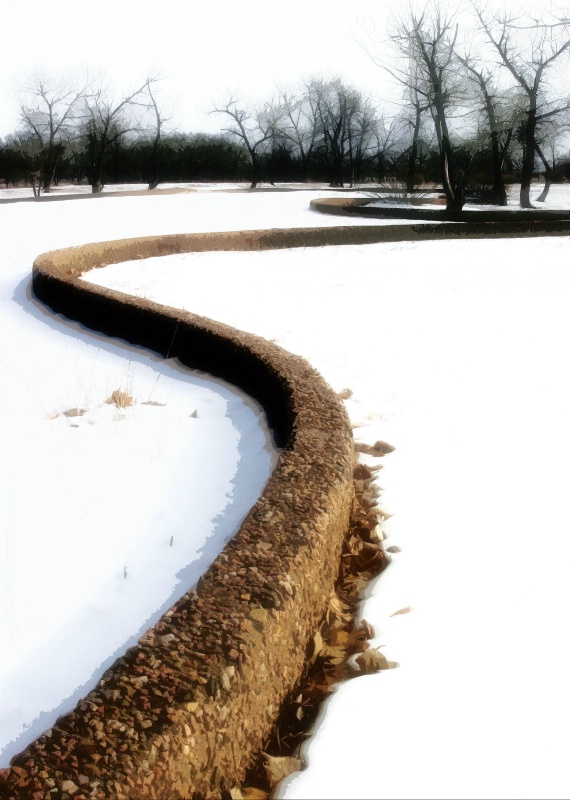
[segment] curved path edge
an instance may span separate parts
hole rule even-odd
[[[150,349],[230,381],[261,402],[283,453],[267,486],[236,534],[197,584],[106,673],[96,687],[78,705],[14,759],[9,769],[0,771],[1,800],[42,800],[56,796],[64,800],[220,797],[241,782],[253,754],[263,745],[283,700],[301,674],[309,641],[321,621],[334,584],[353,502],[354,448],[350,424],[343,406],[327,383],[306,361],[261,338],[208,319],[80,281],[81,273],[108,264],[176,253],[221,250],[249,250],[431,239],[462,236],[570,234],[570,223],[556,221],[532,226],[509,223],[355,226],[159,236],[91,244],[44,254],[33,263],[33,286],[36,296],[52,309],[95,330]],[[315,210],[328,201],[312,201]]]

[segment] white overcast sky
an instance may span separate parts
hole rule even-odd
[[[34,68],[55,73],[105,69],[120,93],[136,86],[154,71],[163,75],[162,92],[175,103],[177,129],[185,132],[214,131],[223,125],[223,117],[207,113],[232,94],[244,99],[269,100],[276,89],[296,85],[305,78],[338,76],[368,96],[393,97],[386,74],[372,62],[357,41],[358,31],[375,24],[379,33],[394,10],[405,11],[407,0],[240,0],[153,0],[98,0],[94,2],[75,0],[0,0],[0,137],[14,131],[18,123],[17,89]],[[536,0],[530,4],[535,11],[550,4],[545,0]],[[485,0],[490,8],[502,7],[502,0]],[[469,5],[468,1],[450,4],[451,9]]]

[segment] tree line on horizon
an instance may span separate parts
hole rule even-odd
[[[100,82],[74,86],[68,81],[38,73],[22,88],[19,128],[0,143],[0,176],[6,185],[31,184],[34,194],[47,193],[61,181],[88,182],[97,193],[106,183],[146,183],[151,190],[162,182],[217,181],[250,181],[252,188],[262,183],[318,181],[337,187],[395,181],[409,194],[426,182],[441,184],[449,213],[459,212],[469,196],[498,205],[507,205],[506,182],[520,181],[520,206],[530,207],[530,183],[538,171],[544,175],[545,187],[540,199],[544,200],[552,181],[570,178],[569,162],[557,158],[561,140],[570,130],[570,97],[566,84],[554,91],[555,75],[563,79],[570,52],[570,19],[563,15],[535,19],[501,12],[491,15],[472,3],[472,28],[466,31],[439,0],[429,0],[420,12],[411,7],[380,39],[370,30],[366,46],[372,61],[401,87],[401,101],[390,113],[340,78],[310,79],[294,91],[279,90],[274,98],[251,109],[233,97],[211,110],[226,122],[219,134],[182,133],[171,130],[157,75],[146,78],[135,90],[116,99]]]

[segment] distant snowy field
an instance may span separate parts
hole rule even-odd
[[[159,190],[181,189],[191,191],[227,191],[247,188],[248,183],[238,184],[223,183],[215,184],[191,183],[164,183],[159,185]],[[52,187],[49,197],[54,197],[74,195],[92,195],[92,190],[90,185],[61,184],[63,185]],[[0,189],[0,200],[8,200],[33,198],[33,191],[31,187],[12,187]],[[103,187],[102,195],[117,192],[145,191],[149,184],[137,183],[132,184],[110,184]],[[42,193],[42,197],[49,196]]]
[[[570,534],[566,500],[570,476],[570,385],[565,374],[570,327],[569,237],[386,244],[255,253],[202,253],[113,266],[90,274],[89,279],[215,318],[264,336],[309,359],[336,391],[349,387],[354,395],[346,403],[358,441],[385,439],[396,447],[379,474],[383,506],[393,515],[386,525],[387,544],[401,547],[363,605],[362,614],[377,630],[374,643],[401,666],[390,672],[359,678],[339,687],[325,708],[316,735],[305,748],[310,767],[284,782],[281,798],[568,797],[570,787],[566,765],[570,691],[567,680]],[[70,430],[70,420],[33,418],[29,394],[42,385],[32,374],[52,371],[73,383],[78,371],[66,353],[79,334],[45,315],[24,295],[31,254],[56,246],[143,233],[345,224],[306,210],[312,193],[198,194],[0,207],[8,232],[26,224],[35,239],[13,236],[10,277],[2,278],[3,308],[11,308],[13,286],[20,286],[8,333],[44,345],[42,365],[25,354],[4,354],[0,368],[10,376],[9,412],[1,415],[11,445],[6,480],[26,485],[31,502],[40,477],[25,472],[37,457],[32,438],[20,473],[12,468],[23,441],[43,424],[69,435],[104,430],[100,423]],[[37,510],[44,537],[58,541],[58,513],[68,494],[50,473],[45,455],[41,475],[52,483],[55,504]],[[165,511],[178,505],[161,487],[186,466],[184,446],[170,470],[166,456],[155,473],[165,483],[138,495]],[[97,479],[76,469],[72,495],[82,498],[85,516],[74,518],[75,530],[82,530],[96,503]],[[42,661],[51,676],[74,659],[77,650],[70,639],[52,664]],[[570,191],[555,185],[546,206],[570,208]],[[128,476],[141,451],[129,444],[122,453],[121,472]],[[100,556],[94,533],[80,563]],[[9,519],[19,517],[27,501],[22,497]],[[124,502],[132,508],[141,502],[135,491]],[[47,573],[52,569],[47,546],[42,556]],[[113,526],[113,506],[108,505],[105,524]],[[110,423],[122,431],[130,422],[121,420]],[[48,410],[66,405],[49,398]],[[179,426],[201,421],[182,416]],[[26,572],[25,553],[18,573]],[[118,575],[119,588],[130,581]],[[66,404],[72,391],[62,388]]]

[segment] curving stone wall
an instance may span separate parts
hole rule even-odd
[[[324,380],[307,362],[258,337],[200,317],[104,289],[79,280],[81,272],[116,261],[197,249],[249,247],[261,247],[264,233],[232,236],[162,237],[96,244],[41,255],[34,264],[33,286],[36,296],[60,313],[103,332],[149,348],[234,382],[262,402],[283,452],[267,487],[237,533],[197,584],[145,636],[107,671],[95,689],[70,713],[13,760],[11,768],[0,773],[0,797],[4,800],[161,798],[218,797],[241,781],[251,758],[271,730],[281,702],[301,674],[308,641],[320,623],[336,577],[353,498],[354,450],[350,425],[343,406]]]
[[[241,783],[250,760],[269,733],[283,698],[294,686],[302,670],[308,642],[320,622],[335,581],[353,499],[354,445],[346,411],[325,381],[307,362],[256,336],[204,318],[79,281],[82,272],[116,262],[182,252],[312,246],[499,234],[534,235],[541,232],[568,234],[570,225],[558,222],[520,231],[505,224],[364,226],[165,236],[93,244],[44,254],[33,265],[34,294],[56,311],[99,331],[151,349],[231,381],[261,402],[283,451],[272,477],[238,532],[197,584],[105,674],[97,686],[74,710],[17,756],[9,769],[0,771],[1,800],[91,800],[219,798]]]
[[[519,235],[533,235],[554,234],[558,232],[567,233],[570,225],[570,211],[551,209],[521,209],[515,207],[479,210],[466,209],[451,215],[446,213],[444,208],[417,207],[413,208],[399,207],[397,205],[371,206],[378,199],[372,196],[365,198],[319,198],[311,201],[310,206],[313,210],[332,215],[343,216],[356,216],[380,219],[407,219],[411,221],[429,221],[442,223],[437,226],[447,233],[451,233],[452,225],[457,229],[454,235],[491,235],[496,234]],[[405,229],[402,233],[403,238],[410,238],[406,231],[406,226],[401,226]],[[429,235],[429,227],[425,226],[425,235]],[[467,223],[458,227],[457,223]]]

